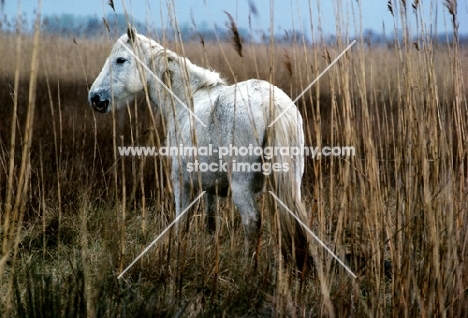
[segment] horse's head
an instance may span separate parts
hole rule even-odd
[[[111,110],[109,106],[112,101],[118,107],[125,104],[133,99],[135,95],[143,91],[146,84],[146,73],[135,57],[136,55],[143,63],[147,64],[149,49],[155,46],[156,43],[137,33],[134,28],[129,28],[126,34],[122,36],[114,45],[99,75],[94,82],[89,92],[88,101],[94,110],[105,113]]]

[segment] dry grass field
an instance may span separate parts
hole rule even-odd
[[[100,71],[114,40],[69,39],[38,34],[38,38],[0,34],[0,131],[0,311],[4,317],[176,317],[221,316],[225,317],[280,316],[303,317],[462,317],[468,310],[468,245],[468,132],[468,106],[466,100],[468,68],[468,49],[457,44],[435,43],[428,37],[421,37],[416,43],[405,34],[401,41],[379,48],[360,39],[296,104],[304,116],[307,146],[355,146],[356,157],[307,158],[302,190],[311,228],[357,275],[355,280],[315,242],[315,269],[303,277],[282,260],[264,196],[258,196],[264,221],[259,257],[252,260],[244,251],[244,236],[239,216],[231,200],[222,200],[218,211],[222,226],[214,236],[204,228],[204,202],[195,205],[189,232],[178,238],[171,230],[120,279],[116,276],[175,218],[167,158],[119,157],[116,147],[120,145],[152,145],[165,134],[156,115],[155,126],[146,102],[136,100],[125,109],[105,115],[94,113],[87,103],[87,91]],[[351,41],[340,37],[332,44],[265,45],[244,43],[242,58],[230,43],[168,43],[164,44],[200,65],[219,71],[230,83],[258,77],[278,85],[294,99]]]

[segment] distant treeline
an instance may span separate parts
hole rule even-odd
[[[209,25],[205,22],[197,26],[187,23],[179,25],[180,34],[175,33],[173,28],[152,28],[145,24],[123,14],[110,14],[105,17],[75,15],[71,14],[47,15],[42,19],[42,33],[71,37],[97,38],[107,36],[109,32],[112,38],[125,33],[129,22],[138,29],[140,33],[150,35],[154,38],[161,36],[170,41],[179,36],[184,41],[202,41],[206,42],[231,41],[233,33],[229,25]],[[363,38],[366,43],[374,45],[390,45],[403,38],[403,34],[385,34],[368,29],[363,32]],[[310,44],[311,40],[309,36],[298,30],[284,30],[275,32],[275,43],[290,43],[294,42]],[[242,41],[265,43],[270,42],[270,32],[266,30],[250,30],[246,28],[236,28]],[[454,34],[435,34],[432,39],[441,44],[452,43]],[[5,21],[0,23],[0,32],[15,32],[16,21]],[[25,33],[32,31],[32,22],[23,21],[22,26]],[[460,44],[468,44],[468,34],[459,35]],[[331,43],[335,42],[336,36],[329,35],[324,38],[325,42]],[[317,42],[321,37],[316,37]],[[415,37],[414,42],[419,41]]]
[[[140,33],[150,35],[155,38],[156,35],[163,36],[169,40],[174,40],[175,36],[180,36],[183,41],[188,41],[192,40],[210,42],[231,40],[232,34],[228,24],[224,25],[210,25],[204,22],[197,26],[187,23],[183,23],[179,25],[180,34],[177,34],[172,27],[164,28],[155,28],[148,26],[148,24],[136,21],[131,17],[124,14],[110,14],[105,17],[89,16],[84,16],[69,14],[61,14],[59,15],[51,15],[45,16],[42,20],[42,29],[43,33],[56,35],[76,37],[97,38],[107,36],[108,31],[113,36],[120,35],[125,32],[129,23],[133,26],[137,28]],[[252,41],[256,42],[269,41],[269,32],[264,30],[256,30],[251,32],[245,28],[237,28],[238,33],[242,41]],[[279,34],[275,37],[276,42],[290,42],[294,40],[301,42],[309,42],[309,39],[301,32],[288,30]],[[16,23],[17,22],[11,21],[0,24],[0,29],[4,32],[14,32]],[[23,28],[23,32],[32,32],[32,23],[25,20],[22,22]]]

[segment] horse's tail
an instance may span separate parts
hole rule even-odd
[[[291,214],[288,210],[294,213],[303,224],[308,225],[307,217],[305,208],[301,201],[301,182],[304,169],[304,160],[302,149],[304,142],[304,136],[302,124],[302,118],[297,108],[293,105],[280,117],[276,121],[267,131],[267,139],[266,145],[273,154],[271,161],[272,169],[276,164],[276,168],[281,167],[281,171],[271,174],[269,180],[269,188],[281,201],[288,208],[286,209],[280,202],[276,202],[279,211],[278,218],[280,225],[283,252],[287,257],[294,255],[299,270],[302,271],[311,265],[312,259],[309,248],[309,240],[305,229]],[[278,89],[275,89],[273,101],[267,104],[275,106],[265,110],[270,118],[266,122],[271,123],[285,109],[291,105],[292,101],[286,94]],[[285,154],[287,150],[290,154]]]

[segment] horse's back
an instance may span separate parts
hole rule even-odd
[[[229,85],[224,85],[202,92],[195,102],[197,115],[208,124],[208,130],[200,126],[197,132],[204,139],[215,146],[222,146],[233,144],[240,146],[263,146],[267,127],[282,111],[290,106],[292,102],[288,95],[279,88],[264,80],[253,79]],[[283,116],[293,126],[302,126],[302,120],[296,107],[292,105]]]

